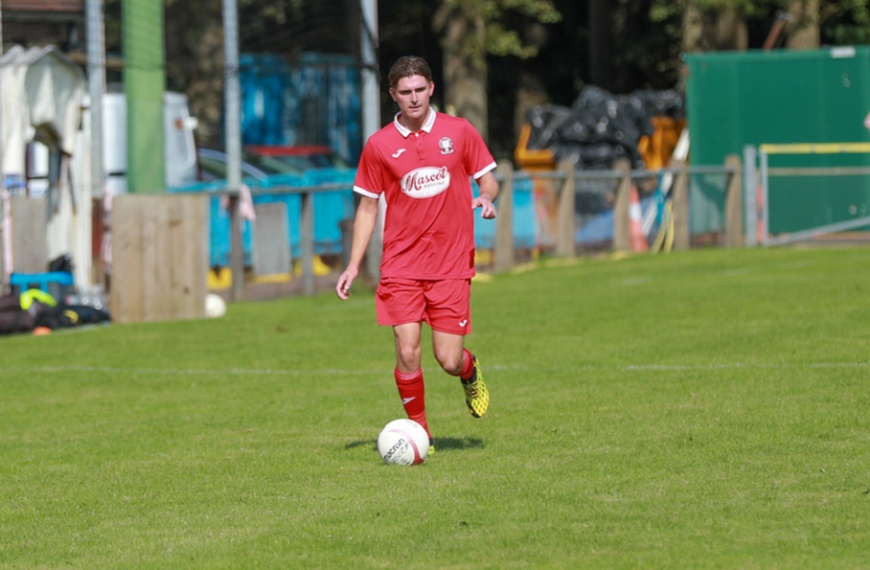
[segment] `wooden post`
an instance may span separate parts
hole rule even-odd
[[[45,197],[32,198],[20,196],[10,198],[12,223],[12,259],[8,261],[10,272],[27,273],[39,273],[48,271],[48,240],[47,236],[48,220],[48,203]]]
[[[288,213],[286,203],[282,202],[254,204],[255,220],[251,226],[251,266],[253,275],[258,277],[271,276],[283,277],[289,279],[292,272],[290,244],[287,238],[289,231]]]
[[[302,268],[302,291],[305,296],[312,296],[315,294],[315,283],[313,267],[314,253],[313,208],[313,198],[311,192],[305,192],[301,194],[300,246],[301,252],[300,260]]]
[[[112,221],[112,279],[110,297],[112,321],[120,323],[197,318],[205,317],[205,304],[207,293],[209,208],[207,195],[165,194],[117,195],[113,200]]]
[[[613,224],[613,249],[617,251],[627,251],[631,250],[629,207],[630,207],[631,187],[631,163],[626,159],[623,158],[616,161],[613,169],[621,174],[617,187],[613,210],[614,217]]]
[[[500,271],[510,269],[514,264],[513,223],[513,167],[510,161],[500,161],[496,169],[496,176],[501,179],[501,185],[497,199],[496,235],[495,248],[495,270]]]
[[[562,160],[556,169],[564,175],[560,188],[557,218],[558,222],[556,254],[565,257],[572,257],[576,256],[575,237],[575,167],[573,162],[568,160]]]
[[[725,162],[727,182],[725,204],[725,234],[726,248],[740,247],[744,246],[743,223],[743,192],[742,185],[743,175],[740,157],[732,154],[727,156]]]
[[[685,250],[690,248],[690,237],[688,207],[688,175],[687,166],[685,162],[681,160],[674,160],[671,164],[672,168],[677,170],[672,191],[672,214],[674,221],[674,233],[673,250]]]
[[[240,198],[238,193],[233,193],[229,195],[228,205],[230,229],[230,266],[232,279],[231,296],[231,301],[240,301],[244,299],[245,280],[244,261],[244,250],[242,234],[242,223],[240,212]]]

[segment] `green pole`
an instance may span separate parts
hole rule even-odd
[[[124,87],[127,111],[127,193],[158,193],[165,191],[165,175],[163,98],[165,87],[165,66],[163,4],[162,0],[123,0],[122,5],[122,17],[124,68]]]

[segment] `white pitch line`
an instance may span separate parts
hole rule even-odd
[[[337,369],[158,369],[76,366],[44,366],[42,367],[0,367],[0,374],[7,373],[26,373],[30,372],[59,373],[74,371],[79,372],[86,372],[120,374],[153,375],[213,375],[217,374],[236,375],[257,375],[261,376],[276,375],[280,376],[291,375],[356,375],[377,374],[378,371],[345,370]]]
[[[870,367],[870,362],[842,362],[838,363],[788,363],[756,364],[730,363],[702,365],[630,365],[619,368],[628,371],[684,370],[708,370],[731,369],[801,369],[805,368],[812,369],[839,368],[863,368]]]
[[[362,376],[383,374],[387,368],[375,370],[351,370],[330,368],[306,369],[158,369],[93,366],[35,366],[31,367],[0,367],[0,374],[23,374],[35,372],[48,373],[85,372],[116,374],[156,375],[209,375],[222,374],[236,376],[292,376],[297,375],[338,376]],[[540,367],[517,365],[490,365],[486,368],[491,370],[516,371],[613,370],[630,372],[681,371],[746,370],[869,368],[870,361],[860,362],[807,363],[727,363],[690,365],[676,364],[645,364],[608,366],[604,365],[589,365],[554,367],[550,366]]]

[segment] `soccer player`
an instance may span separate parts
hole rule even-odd
[[[432,328],[433,355],[445,372],[460,378],[470,415],[480,419],[488,408],[489,396],[477,358],[464,345],[464,337],[471,332],[470,291],[474,268],[474,210],[480,207],[482,218],[494,218],[498,184],[492,172],[497,165],[479,133],[466,120],[434,111],[429,104],[435,88],[429,63],[418,56],[400,57],[389,70],[390,95],[399,108],[393,121],[370,137],[363,148],[353,188],[361,197],[356,212],[349,263],[337,281],[336,292],[339,298],[346,301],[376,224],[379,196],[385,195],[386,210],[383,228],[383,250],[376,299],[377,323],[394,329],[396,363],[394,376],[407,416],[424,426],[434,446],[426,417],[423,372],[421,368],[421,332],[424,321]],[[473,198],[470,180],[473,176],[480,188],[479,197]]]

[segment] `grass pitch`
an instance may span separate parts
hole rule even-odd
[[[473,289],[474,332],[466,343],[480,358],[493,401],[485,419],[470,418],[458,382],[437,369],[425,336],[424,360],[429,418],[438,453],[420,467],[382,465],[375,448],[376,435],[389,420],[404,416],[393,381],[392,331],[375,326],[372,293],[358,288],[346,303],[330,295],[230,305],[225,319],[102,327],[0,339],[0,566],[18,568],[870,568],[870,352],[870,249],[722,250],[540,264],[531,270],[476,280]]]

